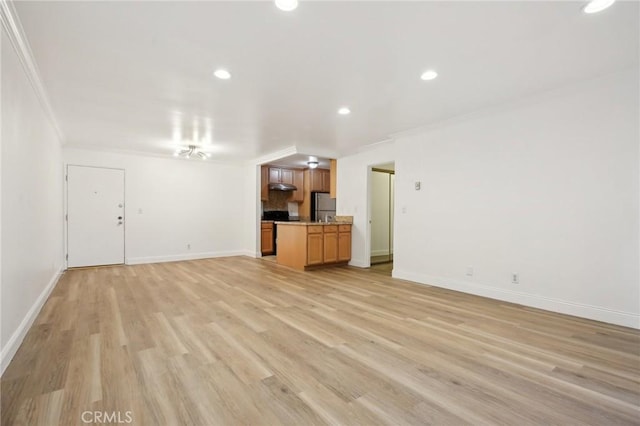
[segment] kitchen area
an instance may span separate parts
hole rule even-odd
[[[260,182],[262,209],[260,229],[262,257],[268,260],[274,260],[279,264],[301,270],[345,264],[351,259],[351,238],[352,216],[336,216],[336,189],[337,161],[329,159],[320,159],[316,157],[298,156],[287,160],[262,165]]]

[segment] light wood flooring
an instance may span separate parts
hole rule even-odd
[[[62,277],[2,378],[2,425],[81,425],[83,411],[117,413],[125,420],[127,411],[137,425],[294,425],[339,424],[349,425],[404,424],[608,425],[640,423],[640,335],[638,331],[392,279],[370,271],[346,267],[300,272],[254,258],[236,257],[149,265],[107,267],[69,271]]]

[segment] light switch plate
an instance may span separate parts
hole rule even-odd
[[[420,181],[416,181],[415,184],[415,190],[418,191],[421,189],[421,183]]]

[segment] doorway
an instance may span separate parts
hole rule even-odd
[[[67,170],[67,267],[79,267],[118,264],[123,264],[125,259],[124,236],[124,193],[125,171],[121,169],[68,165]]]
[[[393,236],[395,185],[395,163],[386,163],[377,166],[373,166],[371,170],[371,211],[371,225],[370,262],[373,269],[379,269],[391,273],[393,266]]]

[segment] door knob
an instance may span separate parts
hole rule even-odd
[[[122,216],[118,216],[118,220],[121,220],[122,218]]]

